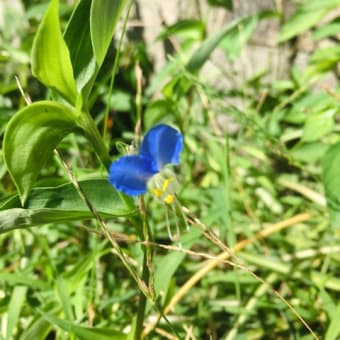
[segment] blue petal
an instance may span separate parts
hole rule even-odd
[[[145,193],[147,189],[146,184],[149,178],[159,171],[157,171],[155,169],[150,159],[146,157],[138,155],[121,156],[118,160],[111,164],[109,175],[109,180],[112,185],[118,190],[123,192],[128,195],[132,196],[136,196]]]
[[[147,157],[153,160],[155,164],[158,171],[160,171],[167,163],[175,164],[179,164],[179,156],[181,151],[183,147],[183,138],[181,133],[175,129],[165,124],[161,124],[154,127],[146,134],[142,143],[140,151],[140,155]]]

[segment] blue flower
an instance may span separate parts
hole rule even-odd
[[[116,189],[130,196],[135,196],[146,193],[147,189],[147,183],[149,179],[160,172],[166,164],[179,164],[179,155],[183,147],[183,137],[181,133],[175,129],[165,124],[161,124],[150,129],[143,139],[139,155],[131,155],[123,156],[111,164],[109,175],[109,181]]]

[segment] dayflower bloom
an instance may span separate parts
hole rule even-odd
[[[183,137],[181,133],[175,129],[165,124],[161,124],[150,129],[144,138],[141,145],[139,154],[122,156],[111,164],[109,175],[109,181],[116,189],[130,196],[136,196],[146,193],[148,187],[157,198],[169,204],[173,202],[174,198],[174,194],[177,187],[177,182],[175,177],[169,169],[164,167],[168,164],[178,164],[180,153],[183,147]]]

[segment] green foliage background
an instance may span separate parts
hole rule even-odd
[[[286,17],[277,3],[273,10],[235,18],[217,32],[210,32],[207,23],[208,13],[182,19],[169,26],[160,27],[158,40],[174,46],[161,68],[155,71],[146,41],[126,38],[126,26],[134,1],[113,0],[49,1],[18,0],[14,4],[7,0],[0,4],[0,130],[2,142],[0,169],[0,339],[138,339],[142,337],[153,339],[338,339],[340,335],[340,228],[340,155],[339,84],[329,86],[321,81],[331,74],[339,80],[339,19],[333,16],[340,5],[339,0],[306,0],[295,3],[296,10]],[[185,146],[177,172],[180,185],[177,205],[173,207],[159,203],[148,193],[143,200],[134,200],[115,191],[107,181],[107,170],[112,160],[139,144],[142,134],[159,122],[176,125],[184,134]],[[239,82],[239,76],[220,68],[216,79],[208,78],[205,70],[217,50],[233,65],[239,61],[259,25],[269,21],[280,23],[277,47],[285,46],[294,51],[298,39],[308,36],[314,43],[305,68],[291,67],[283,79],[268,81],[268,74],[275,71],[265,64],[261,72]],[[192,7],[206,5],[210,12],[218,9],[234,13],[233,0],[192,1]],[[167,229],[175,230],[180,229],[178,240],[170,240]],[[224,79],[235,85],[224,86]]]

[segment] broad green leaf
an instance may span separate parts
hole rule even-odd
[[[323,177],[322,177],[326,195],[328,207],[330,211],[331,217],[331,222],[333,226],[339,228],[340,216],[340,178],[339,174],[340,164],[340,141],[330,147],[326,153],[323,159],[322,163],[323,173]]]
[[[71,183],[51,188],[37,188],[32,190],[27,198],[24,208],[20,208],[20,200],[17,194],[0,206],[0,233],[15,229],[56,222],[65,222],[73,220],[89,219],[94,217]],[[128,208],[115,190],[106,179],[80,181],[79,184],[84,193],[93,206],[102,217],[109,217],[124,216],[134,214],[135,210]]]
[[[78,90],[81,91],[89,82],[95,74],[97,69],[92,47],[90,32],[90,18],[91,0],[81,0],[78,4],[72,14],[65,31],[64,38],[70,52],[70,56],[73,68],[74,76],[76,80]]]
[[[328,147],[328,145],[327,144],[316,141],[317,142],[305,143],[299,143],[290,150],[289,149],[289,154],[296,160],[301,162],[310,163],[318,161],[323,157]]]
[[[23,286],[16,286],[12,294],[8,310],[8,315],[7,324],[6,335],[5,340],[9,340],[13,338],[13,333],[19,319],[20,312],[26,297],[27,287]]]
[[[58,0],[52,0],[44,17],[39,27],[32,46],[32,74],[46,86],[56,91],[71,103],[75,104],[77,93],[76,85],[75,83],[71,61],[67,46],[61,34],[58,7],[59,9],[59,4]]]
[[[334,117],[336,113],[336,109],[330,109],[325,111],[310,115],[307,119],[304,126],[302,136],[302,141],[306,142],[310,142],[317,141],[322,137],[331,132],[335,124]]]
[[[330,323],[325,336],[325,340],[335,340],[339,338],[340,334],[340,321],[339,323],[340,317],[340,304],[339,302],[336,309],[331,316],[331,318]]]
[[[317,49],[310,59],[306,72],[307,77],[318,76],[323,73],[336,68],[340,61],[340,46],[333,46],[321,49]]]
[[[72,322],[60,319],[56,317],[46,314],[41,315],[49,322],[53,325],[66,331],[74,333],[78,339],[85,340],[94,340],[92,339],[101,340],[127,340],[127,335],[120,331],[115,330],[106,328],[94,328],[96,327],[91,328],[78,325]]]
[[[15,114],[8,124],[5,132],[3,149],[5,162],[9,172],[18,190],[22,203],[26,200],[28,194],[39,174],[46,162],[52,155],[54,149],[65,136],[76,129],[76,113],[64,105],[48,101],[41,101],[28,106],[24,108]]]
[[[279,36],[279,41],[283,42],[310,28],[316,24],[331,10],[339,6],[339,0],[326,0],[322,1],[318,0],[311,0],[309,1],[305,1],[295,13],[282,27]]]
[[[119,20],[123,9],[126,2],[126,0],[92,0],[90,20],[90,28],[92,43],[93,48],[97,63],[100,67],[103,62],[108,49],[113,37],[114,32],[117,24]]]

